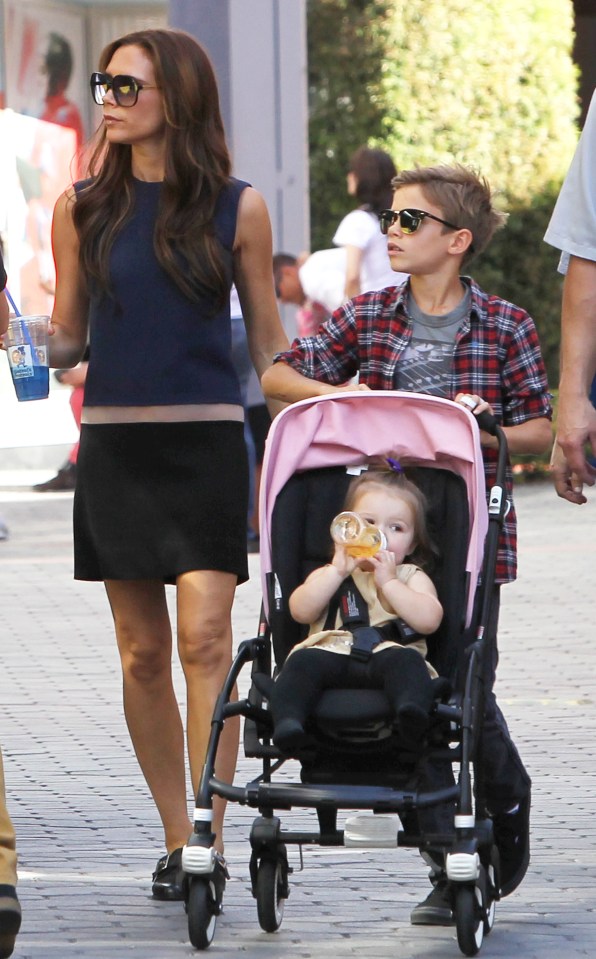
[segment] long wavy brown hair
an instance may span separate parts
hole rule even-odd
[[[182,31],[167,29],[148,29],[130,33],[110,43],[101,54],[99,68],[103,73],[119,47],[135,45],[143,49],[153,63],[156,84],[162,92],[166,126],[166,151],[165,174],[154,236],[154,248],[159,263],[182,291],[193,300],[210,294],[220,306],[227,298],[229,286],[220,245],[215,235],[213,220],[218,196],[230,178],[231,164],[220,111],[218,89],[212,65],[205,51],[192,36]],[[103,123],[97,133],[97,141],[89,162],[90,182],[78,193],[74,211],[74,221],[80,241],[80,261],[86,276],[109,291],[109,255],[116,236],[133,211],[134,195],[130,145],[108,143]]]

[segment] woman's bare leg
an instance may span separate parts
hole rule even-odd
[[[105,585],[113,615],[123,672],[124,711],[135,752],[163,823],[166,846],[168,853],[185,844],[192,830],[188,814],[185,774],[184,739],[181,717],[174,691],[171,672],[172,636],[163,583],[159,581],[108,581]]]
[[[177,581],[178,649],[187,684],[187,739],[192,782],[195,794],[198,788],[210,732],[213,709],[226,677],[232,658],[231,610],[236,586],[236,575],[215,571],[193,571],[179,576]],[[235,772],[239,737],[239,719],[226,720],[220,742],[216,762],[216,775],[224,781],[232,781]],[[215,798],[213,830],[216,836],[216,848],[223,853],[223,819],[225,808],[225,800]]]

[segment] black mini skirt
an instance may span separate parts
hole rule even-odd
[[[155,579],[174,584],[178,575],[194,570],[215,570],[235,574],[240,584],[248,579],[246,539],[248,494],[248,469],[243,424],[231,421],[164,423],[82,424],[74,505],[74,579],[97,581]]]

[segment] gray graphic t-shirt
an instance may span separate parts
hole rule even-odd
[[[466,287],[466,292],[458,305],[449,313],[442,315],[432,315],[424,313],[410,294],[406,307],[413,323],[412,337],[399,362],[394,375],[394,385],[396,389],[424,393],[449,398],[451,393],[451,379],[453,360],[453,348],[458,331],[464,318],[469,314],[471,306],[471,291]]]

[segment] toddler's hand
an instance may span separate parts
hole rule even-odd
[[[359,564],[359,559],[354,557],[349,554],[344,546],[339,544],[335,544],[335,551],[332,564],[337,570],[340,575],[345,579],[350,575]]]
[[[373,567],[375,583],[380,588],[391,580],[396,578],[396,567],[395,554],[387,550],[379,550],[370,560]]]

